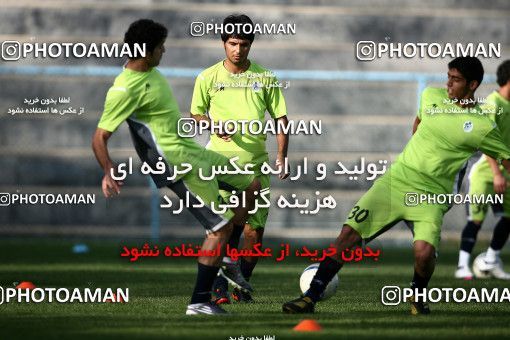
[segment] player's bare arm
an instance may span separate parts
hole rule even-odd
[[[92,141],[92,148],[94,152],[95,156],[97,160],[104,172],[104,176],[102,180],[102,189],[104,196],[108,198],[120,193],[120,186],[122,186],[123,182],[114,180],[111,176],[111,170],[113,167],[113,163],[109,155],[107,147],[107,140],[111,137],[112,133],[101,128],[97,128]]]
[[[507,185],[506,180],[501,171],[498,162],[493,158],[489,156],[485,155],[486,158],[494,176],[494,182],[493,180],[494,189],[497,194],[501,194],[505,192]]]
[[[204,120],[205,122],[206,120],[209,124],[208,126],[210,126],[210,118],[206,115],[202,115],[190,113],[190,117],[194,119],[197,123]],[[221,138],[225,141],[231,141],[231,135],[225,133],[219,134],[221,133],[216,133],[217,136]]]
[[[414,122],[413,125],[412,133],[414,134],[416,131],[418,127],[421,122],[421,120],[417,117],[416,117]]]
[[[502,164],[507,171],[510,171],[510,160],[502,160]]]
[[[276,165],[282,167],[285,163],[285,159],[287,155],[289,140],[289,134],[281,131],[279,131],[276,137],[278,146],[278,150],[276,162]],[[283,128],[281,130],[288,131],[286,128],[288,124],[287,116],[283,116],[275,119],[276,126],[280,126]],[[289,173],[280,172],[279,177],[282,180],[286,179],[289,175]]]

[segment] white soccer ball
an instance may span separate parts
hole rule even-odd
[[[484,261],[485,255],[486,257],[486,252],[483,252],[477,256],[474,261],[473,264],[472,269],[473,267],[473,272],[476,278],[483,278],[481,279],[490,278],[491,276],[491,271],[486,268],[487,266]]]
[[[309,289],[311,282],[317,271],[320,263],[314,263],[306,268],[301,275],[300,280],[300,288],[303,294]],[[336,274],[331,281],[330,281],[320,299],[321,301],[325,300],[329,298],[335,294],[338,287],[339,280]]]

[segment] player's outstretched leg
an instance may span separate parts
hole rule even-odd
[[[236,235],[232,239],[233,244],[237,247],[239,242],[240,234],[242,231],[247,220],[248,212],[253,209],[255,201],[255,196],[254,192],[260,192],[261,185],[259,179],[253,181],[249,188],[246,189],[246,199],[249,204],[247,207],[239,207],[234,209],[235,215],[232,221],[236,229]],[[248,293],[253,291],[253,289],[243,276],[238,261],[231,261],[227,258],[222,265],[219,274],[231,284],[242,291]]]
[[[430,314],[430,310],[428,304],[419,294],[423,294],[428,285],[430,279],[434,271],[435,265],[435,249],[433,245],[425,241],[419,240],[414,241],[414,249],[415,263],[413,280],[411,284],[411,287],[417,294],[411,298],[411,314],[415,315],[422,314]]]
[[[255,198],[254,191],[260,191],[260,181],[254,180],[246,190],[246,197],[247,207],[239,207],[234,210],[234,216],[230,222],[217,231],[208,234],[202,246],[202,250],[208,250],[212,252],[220,247],[222,253],[217,256],[202,256],[198,258],[198,272],[195,286],[190,303],[186,312],[187,315],[207,314],[222,314],[226,313],[222,308],[211,302],[211,292],[214,281],[218,273],[221,260],[225,253],[226,244],[230,239],[233,229],[233,225],[244,225],[249,210],[253,209]]]
[[[248,222],[244,227],[244,240],[243,249],[253,249],[254,245],[258,243],[262,243],[264,228],[253,228]],[[242,276],[248,283],[252,275],[254,269],[258,261],[258,257],[242,257],[239,262],[239,266]],[[246,290],[235,288],[232,293],[232,298],[237,302],[250,303],[254,302],[250,292]]]
[[[477,272],[487,273],[487,276],[491,276],[498,279],[510,280],[510,273],[504,272],[503,265],[500,255],[501,250],[507,241],[510,233],[510,219],[505,217],[504,217],[499,220],[494,229],[493,236],[490,245],[485,254],[485,256],[481,256],[479,260],[478,257],[474,266],[478,267],[474,270]]]
[[[227,313],[222,308],[211,302],[211,289],[218,272],[222,254],[218,256],[202,256],[198,258],[198,272],[194,289],[190,303],[187,308],[186,315],[192,315],[205,314],[210,315]],[[218,244],[223,251],[225,249],[226,241],[229,239],[233,229],[232,223],[229,223],[216,232],[208,234],[202,245],[203,250],[212,250],[217,249]]]
[[[228,292],[228,286],[229,280],[236,287],[243,287],[243,289],[252,289],[248,282],[246,282],[240,273],[238,261],[233,261],[230,257],[224,256],[222,262],[218,275],[215,280],[213,286],[213,291],[214,295],[213,302],[217,304],[217,305],[230,303]],[[228,247],[238,249],[239,242],[244,226],[240,226],[234,225],[233,231],[228,243]],[[223,277],[229,274],[228,278]]]
[[[282,309],[284,313],[294,314],[301,313],[313,313],[316,302],[318,301],[330,281],[338,272],[342,268],[343,263],[338,255],[343,251],[356,245],[361,242],[361,237],[359,233],[348,225],[344,225],[340,234],[335,241],[335,246],[337,250],[336,258],[326,257],[320,264],[318,270],[311,282],[309,290],[305,294],[298,298],[287,302],[282,305]]]
[[[232,285],[237,289],[248,293],[253,291],[251,284],[246,280],[242,273],[239,260],[235,261],[228,257],[224,257],[219,273],[222,278]],[[230,248],[238,248],[240,237],[242,233],[244,228],[244,224],[242,225],[235,225],[229,244]]]
[[[459,254],[458,265],[457,269],[455,273],[455,278],[467,280],[471,280],[473,277],[473,273],[470,268],[470,259],[473,248],[476,242],[477,236],[479,231],[481,227],[481,221],[468,221],[462,232],[461,237],[461,242]]]

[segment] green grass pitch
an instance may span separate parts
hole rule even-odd
[[[140,260],[134,264],[119,256],[121,249],[119,242],[89,242],[90,252],[85,254],[72,254],[72,241],[33,240],[4,240],[0,242],[0,287],[12,287],[14,283],[25,280],[34,282],[38,287],[95,287],[130,288],[130,299],[128,303],[69,303],[65,304],[53,303],[27,304],[12,303],[0,305],[0,339],[93,339],[97,338],[126,339],[250,339],[263,339],[264,335],[282,339],[422,338],[427,339],[450,338],[478,338],[485,337],[504,338],[510,336],[510,303],[441,303],[431,304],[432,315],[426,316],[410,316],[408,304],[392,307],[381,304],[381,288],[386,285],[408,286],[412,276],[412,252],[410,248],[384,249],[379,262],[348,265],[341,271],[339,289],[333,298],[316,306],[316,313],[312,315],[285,315],[281,313],[281,304],[285,301],[297,297],[299,293],[299,274],[310,262],[295,258],[277,263],[272,259],[261,261],[252,279],[256,291],[254,304],[234,304],[226,306],[231,315],[221,317],[209,316],[190,317],[184,315],[196,273],[196,266],[193,260],[159,258]],[[456,264],[457,249],[455,244],[442,244],[435,273],[430,287],[508,287],[510,283],[492,280],[458,281],[452,277]],[[317,320],[324,330],[314,333],[299,333],[291,330],[299,321],[307,318]],[[502,258],[510,265],[510,258],[507,250]],[[487,244],[478,244],[474,253],[481,251]]]

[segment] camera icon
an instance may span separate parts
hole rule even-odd
[[[180,118],[178,122],[178,134],[180,137],[187,138],[191,138],[196,136],[197,134],[197,128],[196,121],[192,118]]]
[[[415,206],[417,206],[419,203],[419,194],[417,193],[406,193],[405,196],[405,205],[410,207]]]
[[[9,193],[0,193],[0,206],[9,206],[11,203],[11,198]]]
[[[199,37],[204,35],[205,33],[205,24],[202,22],[192,22],[190,26],[190,33],[192,36]]]
[[[401,301],[401,288],[397,286],[386,286],[382,288],[381,293],[381,301],[383,305],[390,306],[394,306],[398,305]]]
[[[20,59],[21,55],[21,44],[17,41],[4,41],[1,45],[1,56],[3,60],[8,61],[15,61]]]
[[[356,58],[361,61],[370,61],[375,59],[376,55],[376,46],[375,42],[371,41],[359,41],[356,45]]]

